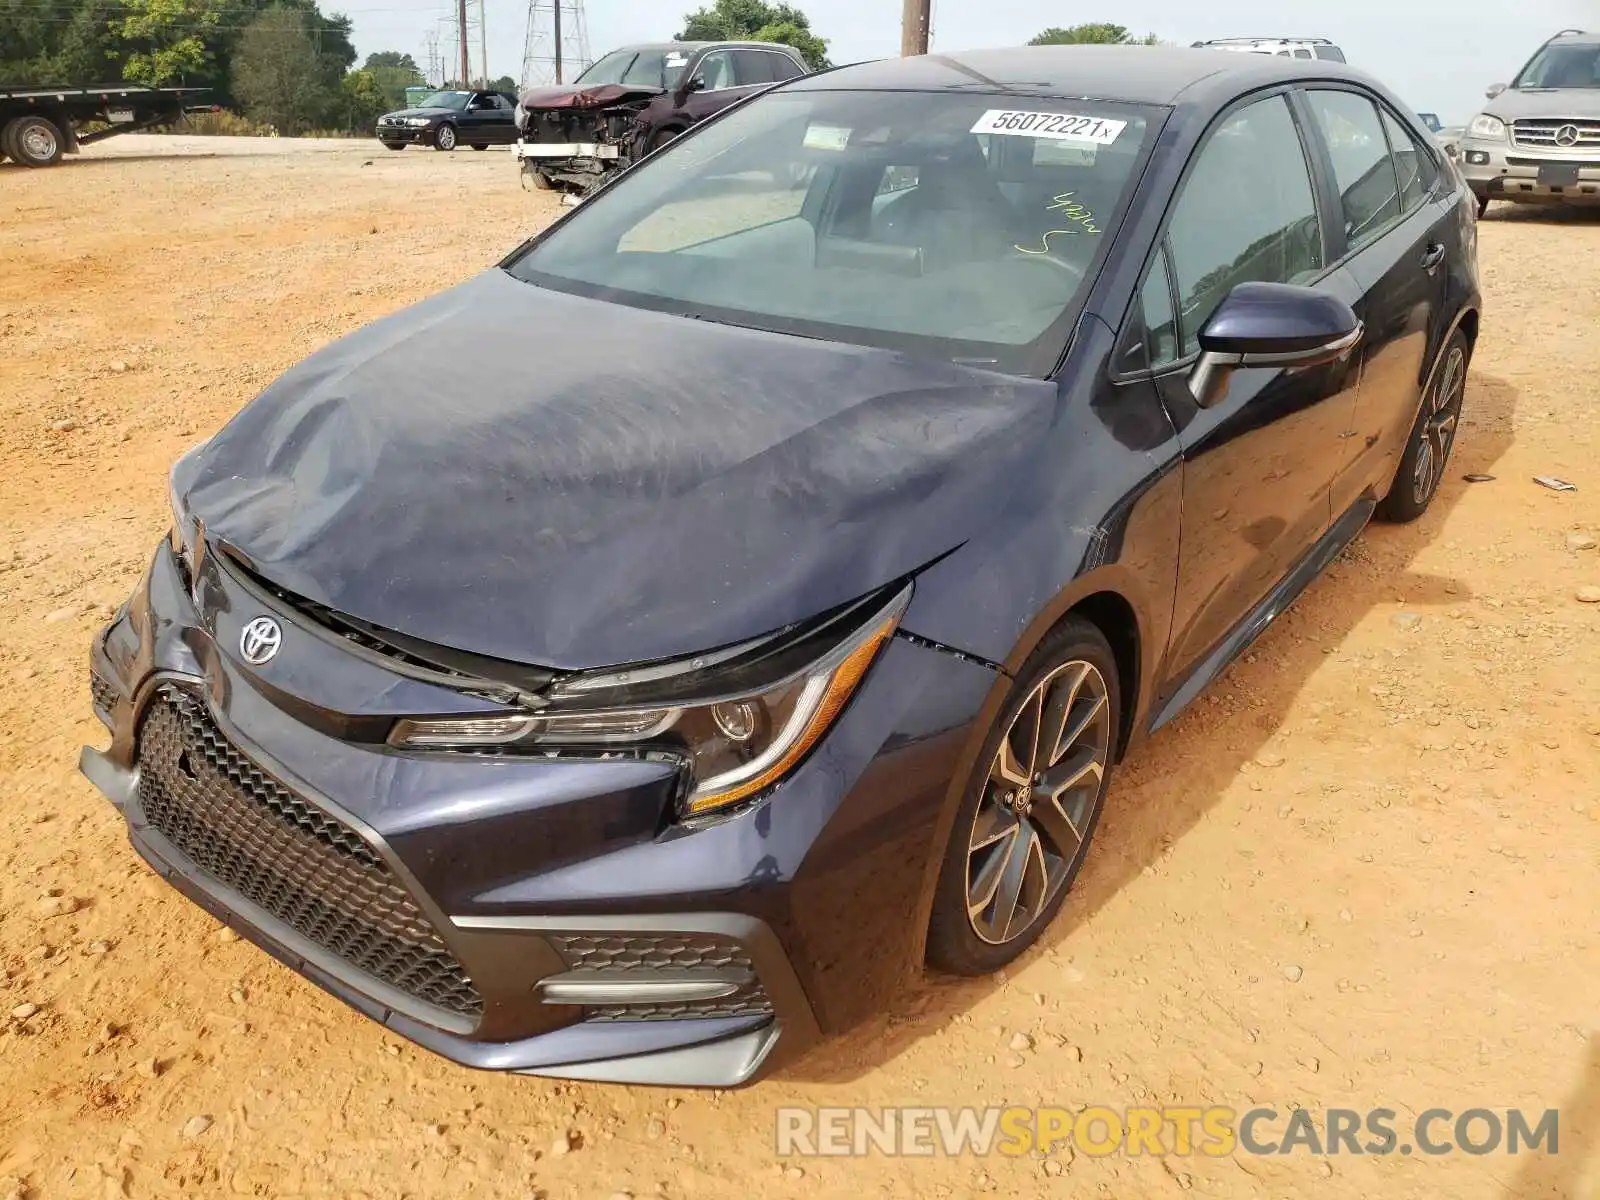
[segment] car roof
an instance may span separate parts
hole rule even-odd
[[[1556,35],[1550,40],[1550,44],[1560,43],[1586,45],[1600,45],[1600,31],[1567,30]]]
[[[617,47],[606,54],[622,52],[671,51],[695,52],[705,49],[727,47],[761,49],[793,53],[793,48],[781,43],[744,41],[678,41],[636,44]]]
[[[1045,94],[1169,106],[1218,104],[1253,88],[1304,79],[1344,79],[1373,85],[1366,75],[1330,60],[1301,60],[1262,55],[1221,53],[1214,49],[1125,46],[1073,45],[1005,48],[874,61],[818,73],[785,85],[785,89],[844,89],[900,91],[1016,92],[1027,95]]]

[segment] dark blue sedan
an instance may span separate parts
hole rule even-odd
[[[1474,204],[1422,125],[1381,85],[1337,63],[1189,50],[1047,47],[924,57],[843,68],[776,86],[647,157],[490,271],[339,341],[288,372],[172,471],[173,527],[136,592],[92,646],[92,697],[112,739],[81,766],[125,814],[134,846],[174,886],[320,986],[413,1040],[471,1066],[611,1081],[735,1085],[875,1011],[924,965],[961,975],[995,971],[1035,943],[1071,896],[1118,760],[1190,703],[1374,517],[1409,522],[1428,510],[1452,451],[1479,320]]]

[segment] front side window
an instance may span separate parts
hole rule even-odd
[[[1401,215],[1399,182],[1376,106],[1368,98],[1348,91],[1314,90],[1306,93],[1313,115],[1327,143],[1341,200],[1349,249],[1354,251],[1371,242]]]
[[[664,155],[645,159],[522,253],[507,269],[528,283],[715,321],[919,353],[1025,374],[1049,373],[1102,253],[1115,232],[1149,139],[1165,110],[1078,100],[1018,100],[1000,96],[828,91],[802,88],[769,93],[704,126]],[[1036,147],[1047,140],[1093,153],[1036,157]]]
[[[1572,45],[1550,44],[1541,49],[1518,76],[1512,87],[1519,89],[1600,89],[1600,44]]]
[[[1176,316],[1172,301],[1171,285],[1165,255],[1158,253],[1141,291],[1141,303],[1148,359],[1151,368],[1158,370],[1177,360],[1179,347]]]
[[[697,77],[704,81],[704,91],[714,91],[736,86],[732,54],[725,51],[709,53],[702,59],[696,71]]]
[[[1186,181],[1168,231],[1179,298],[1183,354],[1197,352],[1199,330],[1229,291],[1242,281],[1300,283],[1318,274],[1325,267],[1322,234],[1303,143],[1285,98],[1275,95],[1234,112],[1211,134]]]

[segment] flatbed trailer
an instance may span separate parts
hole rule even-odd
[[[191,103],[209,89],[180,87],[156,88],[124,83],[85,86],[67,85],[0,86],[0,156],[27,167],[54,166],[63,154],[76,153],[80,147],[115,135],[171,123],[191,111],[210,111],[214,106]],[[105,126],[89,130],[83,127],[93,124]]]

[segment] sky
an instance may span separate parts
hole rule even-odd
[[[1096,8],[1034,0],[934,0],[931,49],[936,52],[1020,44],[1046,26],[1106,20],[1177,43],[1222,36],[1325,36],[1342,45],[1351,63],[1380,78],[1416,110],[1436,112],[1448,124],[1462,124],[1482,106],[1487,85],[1508,80],[1544,39],[1566,26],[1600,29],[1600,0],[1339,0],[1339,4],[1260,0],[1120,0]],[[352,17],[360,54],[387,49],[411,52],[424,67],[427,34],[437,31],[441,55],[450,58],[449,31],[443,22],[452,0],[323,0],[324,11],[345,11]],[[839,63],[898,55],[900,0],[797,0],[817,33],[829,40],[832,61]],[[620,44],[669,38],[681,25],[681,15],[702,0],[584,0],[592,57]],[[520,79],[529,0],[486,0],[489,74]],[[472,53],[476,73],[478,44],[474,33]]]

